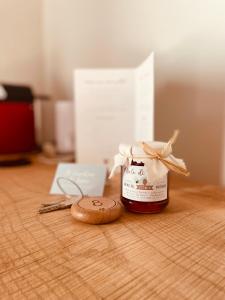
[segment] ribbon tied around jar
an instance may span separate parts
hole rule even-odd
[[[175,157],[172,153],[172,145],[175,143],[179,133],[179,130],[175,130],[174,133],[167,143],[159,142],[140,142],[134,145],[130,145],[122,144],[119,145],[119,153],[114,156],[114,165],[111,172],[109,179],[114,175],[118,167],[130,165],[133,160],[139,163],[143,162],[146,172],[147,180],[153,182],[161,178],[167,174],[169,170],[174,171],[174,172],[188,177],[190,173],[189,173],[183,160]]]

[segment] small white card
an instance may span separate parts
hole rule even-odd
[[[62,177],[72,181],[61,180],[60,184],[65,192],[70,195],[76,195],[80,193],[74,184],[70,181],[74,182],[79,186],[82,191],[84,195],[91,196],[103,196],[105,182],[106,178],[107,171],[105,165],[76,164],[74,163],[60,163],[57,168],[51,188],[50,194],[63,194],[57,183],[57,178]]]

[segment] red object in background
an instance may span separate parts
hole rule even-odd
[[[35,139],[34,118],[33,105],[30,103],[13,102],[0,102],[0,154],[14,154],[28,152],[35,150]]]
[[[34,97],[31,88],[26,86],[22,86],[5,84],[0,84],[0,155],[22,154],[30,152],[36,149],[35,137],[34,118],[33,103]]]

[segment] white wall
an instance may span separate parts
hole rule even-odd
[[[31,84],[34,88],[36,92],[42,92],[43,88],[43,60],[42,37],[42,0],[0,0],[0,82],[7,82],[25,84]]]
[[[156,55],[156,137],[163,140],[169,138],[174,128],[181,128],[181,135],[175,148],[176,154],[185,158],[191,170],[193,179],[214,183],[225,182],[225,150],[223,142],[225,138],[225,112],[224,108],[225,92],[225,0],[219,0],[154,0],[43,0],[43,10],[45,81],[46,90],[56,98],[72,98],[72,75],[73,69],[83,67],[132,67],[137,65],[153,50]],[[23,82],[33,82],[35,88],[42,86],[41,21],[41,0],[0,0],[0,16],[1,24],[5,24],[4,28],[0,26],[1,41],[0,54],[0,80],[14,79]]]

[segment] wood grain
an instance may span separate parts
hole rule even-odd
[[[0,291],[1,299],[158,299],[225,299],[225,194],[223,190],[213,186],[201,186],[176,178],[171,179],[170,205],[163,213],[155,215],[141,215],[124,212],[121,218],[114,223],[103,225],[90,225],[75,221],[70,214],[70,210],[58,211],[41,215],[37,213],[39,205],[44,201],[48,202],[56,197],[48,195],[55,168],[38,164],[32,166],[4,169],[0,169]],[[106,186],[105,195],[110,195],[118,199],[119,195],[119,183],[118,178]]]

